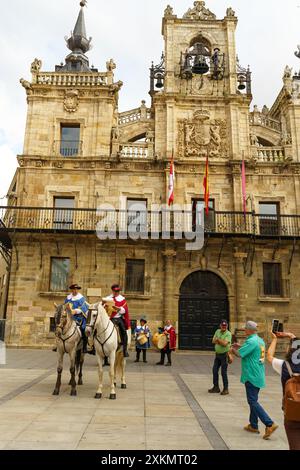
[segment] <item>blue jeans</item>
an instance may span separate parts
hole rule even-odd
[[[256,387],[249,382],[245,383],[246,390],[247,400],[250,407],[250,418],[249,420],[251,425],[254,429],[258,429],[258,417],[266,427],[272,426],[273,422],[271,418],[267,414],[263,408],[258,402],[258,397],[260,389]]]

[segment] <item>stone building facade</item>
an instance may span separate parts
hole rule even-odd
[[[286,327],[295,330],[300,327],[300,260],[298,243],[300,236],[300,77],[287,67],[284,72],[282,89],[272,107],[251,110],[251,72],[240,65],[236,55],[235,34],[238,19],[231,7],[220,20],[199,0],[179,19],[169,5],[165,10],[162,25],[165,48],[161,62],[150,70],[151,108],[142,100],[141,107],[119,113],[118,102],[123,83],[114,81],[115,62],[108,61],[104,73],[90,67],[87,55],[90,45],[85,29],[84,10],[82,6],[72,36],[66,43],[71,51],[63,65],[57,66],[54,72],[43,72],[41,60],[35,59],[31,66],[32,80],[20,80],[27,94],[28,110],[23,154],[18,156],[19,167],[10,188],[8,207],[2,208],[1,220],[12,243],[10,276],[6,322],[6,340],[9,345],[21,347],[50,347],[53,343],[53,302],[63,302],[69,282],[80,282],[86,295],[94,288],[109,294],[112,282],[121,282],[129,304],[132,320],[145,313],[153,330],[169,317],[176,325],[181,349],[211,349],[211,336],[222,318],[229,318],[231,330],[238,334],[245,321],[250,318],[258,321],[261,334],[267,337],[273,317],[280,319]],[[197,222],[196,206],[203,198],[203,179],[207,160],[209,167],[210,211],[205,217],[205,245],[200,250],[186,250],[186,239],[177,239],[174,227],[169,239],[163,239],[160,217],[146,212],[154,204],[160,206],[167,203],[170,160],[173,154],[175,169],[175,204],[190,206],[189,221]],[[116,229],[117,239],[100,240],[95,233],[98,224],[107,229]],[[246,214],[243,205],[241,169],[243,159],[246,167]],[[137,241],[121,236],[129,222],[136,227]],[[96,211],[104,203],[119,210],[117,215],[109,210]],[[152,226],[156,236],[145,238]]]

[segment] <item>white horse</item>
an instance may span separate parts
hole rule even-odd
[[[117,372],[121,371],[121,388],[126,389],[125,369],[126,365],[126,359],[123,354],[123,348],[119,341],[118,334],[116,327],[109,317],[111,311],[114,307],[114,303],[105,302],[105,308],[101,300],[100,302],[91,307],[90,308],[87,321],[86,332],[86,336],[93,336],[97,359],[99,375],[99,385],[94,399],[102,399],[103,377],[103,360],[105,356],[109,358],[110,365],[110,369],[109,373],[110,377],[110,399],[116,399],[116,380]],[[131,341],[131,330],[127,330],[128,340],[128,348]]]
[[[53,395],[59,395],[61,384],[61,378],[63,367],[63,360],[64,354],[69,354],[70,358],[70,369],[71,379],[69,383],[71,386],[71,396],[77,396],[75,375],[76,369],[79,373],[78,378],[78,385],[82,385],[82,370],[84,359],[82,336],[80,329],[73,317],[70,304],[57,306],[55,303],[56,311],[55,317],[56,329],[56,338],[58,358],[57,375],[57,379]]]

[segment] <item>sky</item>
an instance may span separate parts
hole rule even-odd
[[[64,39],[74,27],[79,11],[79,0],[12,0],[8,2],[1,0],[0,19],[0,165],[0,199],[5,196],[17,166],[16,155],[22,153],[26,116],[26,98],[25,91],[19,83],[20,78],[31,79],[30,65],[35,57],[43,61],[42,71],[53,71],[56,64],[60,64],[68,53]],[[193,0],[89,0],[85,15],[88,36],[93,36],[93,49],[89,52],[90,64],[102,71],[106,70],[105,64],[108,59],[113,58],[117,65],[116,80],[122,80],[124,85],[120,94],[120,112],[137,107],[144,98],[150,105],[149,88],[149,68],[152,61],[158,63],[164,46],[161,31],[161,23],[165,7],[169,4],[174,7],[174,13],[180,18],[193,4]],[[245,66],[249,64],[253,75],[253,104],[271,106],[281,88],[283,71],[286,65],[292,66],[296,71],[300,70],[300,61],[293,55],[300,41],[300,0],[207,0],[205,5],[221,19],[225,16],[226,8],[230,6],[234,9],[239,20],[236,37],[236,45],[241,65]]]

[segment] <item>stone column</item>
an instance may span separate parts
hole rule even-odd
[[[231,319],[231,323],[235,323],[236,328],[241,328],[242,324],[244,324],[246,317],[246,305],[245,294],[243,286],[245,279],[244,271],[244,267],[243,263],[247,255],[242,248],[235,248],[234,256],[235,274],[235,295],[236,299],[235,304],[235,313],[234,318]]]
[[[164,281],[163,304],[163,320],[171,319],[175,322],[174,314],[175,310],[174,309],[174,281],[175,283],[174,274],[174,259],[176,256],[176,251],[172,249],[167,249],[162,253],[165,260],[165,272]]]

